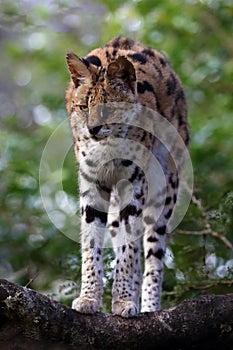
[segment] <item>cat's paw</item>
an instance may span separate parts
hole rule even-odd
[[[135,303],[131,301],[115,301],[112,306],[112,310],[113,314],[123,316],[121,317],[128,318],[136,316],[137,316],[138,312],[138,311],[137,307]]]
[[[99,301],[93,298],[89,298],[84,296],[82,296],[73,300],[72,305],[72,309],[73,309],[81,313],[87,314],[91,314],[96,313],[99,307]]]

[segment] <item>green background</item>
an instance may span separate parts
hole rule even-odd
[[[164,53],[182,80],[188,101],[190,126],[192,132],[190,150],[194,171],[194,191],[197,202],[191,204],[182,223],[170,237],[165,265],[165,273],[163,291],[163,307],[169,307],[184,299],[203,293],[227,293],[233,291],[232,279],[233,273],[233,251],[229,244],[233,241],[233,37],[233,6],[231,0],[176,0],[156,1],[152,0],[118,1],[113,0],[93,1],[0,1],[0,219],[0,276],[20,284],[29,286],[70,305],[71,298],[76,295],[80,287],[80,244],[68,238],[74,234],[77,242],[79,235],[78,219],[72,223],[71,215],[78,207],[78,192],[76,176],[76,166],[70,140],[64,101],[64,93],[69,77],[65,57],[66,51],[73,51],[82,57],[98,45],[103,45],[114,36],[125,35],[151,46]],[[109,311],[112,274],[112,249],[105,249],[105,280],[106,289],[103,306],[104,311]],[[64,128],[56,133],[53,151],[49,156],[47,169],[42,168],[41,181],[39,177],[40,161],[47,142],[53,132],[64,121]],[[67,145],[67,152],[62,169],[62,176],[55,168],[62,151],[63,140]],[[60,230],[51,222],[45,210],[40,192],[43,186],[43,196],[59,226]],[[62,177],[62,188],[58,191],[59,176]],[[70,203],[68,207],[63,203],[66,199]]]

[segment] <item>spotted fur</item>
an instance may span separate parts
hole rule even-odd
[[[82,251],[82,283],[80,296],[73,301],[73,308],[84,313],[95,313],[99,308],[103,291],[103,271],[102,260],[105,230],[108,225],[116,255],[115,275],[112,290],[112,312],[127,318],[138,314],[141,299],[141,312],[159,311],[163,270],[163,261],[166,245],[167,228],[175,207],[179,182],[179,167],[171,155],[171,149],[177,149],[178,158],[182,164],[182,153],[173,134],[178,134],[187,146],[189,138],[189,133],[186,116],[187,112],[184,91],[178,78],[163,55],[151,48],[147,48],[129,38],[119,37],[110,41],[105,47],[95,49],[84,58],[80,58],[73,53],[67,53],[67,61],[71,77],[66,94],[66,104],[73,136],[75,154],[79,165],[80,211],[81,215]],[[163,118],[174,127],[175,132],[166,134],[164,139],[168,146],[156,136],[164,133]],[[144,273],[141,277],[140,247],[142,236],[144,245]],[[164,181],[153,165],[152,154],[155,158],[164,174]],[[161,120],[154,116],[157,111],[161,116]],[[135,123],[139,115],[140,124]]]

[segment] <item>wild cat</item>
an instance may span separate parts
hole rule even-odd
[[[116,261],[112,291],[112,312],[123,317],[134,317],[139,311],[139,302],[142,312],[152,312],[160,309],[163,269],[163,259],[166,247],[167,228],[176,204],[179,184],[179,167],[171,155],[172,149],[176,151],[178,162],[182,163],[182,150],[176,144],[177,134],[186,146],[189,141],[189,133],[185,95],[179,79],[164,56],[157,51],[125,37],[119,37],[113,39],[102,48],[98,48],[92,51],[84,58],[80,58],[73,53],[68,53],[66,58],[71,77],[66,93],[66,105],[70,121],[76,158],[78,163],[82,246],[82,276],[80,296],[73,301],[72,307],[82,313],[95,313],[100,306],[103,290],[103,268],[102,263],[104,235],[107,225],[111,234],[116,257]],[[141,239],[144,247],[144,269],[143,278],[141,272],[140,251]],[[164,136],[164,142],[160,140],[160,134]],[[174,127],[169,129],[168,124]]]

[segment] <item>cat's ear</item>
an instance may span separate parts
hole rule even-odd
[[[134,93],[136,93],[136,76],[135,69],[133,65],[127,58],[123,56],[119,56],[116,61],[114,61],[109,64],[107,68],[107,76],[109,80],[119,79],[127,83],[130,88],[133,92]]]
[[[77,87],[82,84],[87,82],[91,79],[91,75],[90,71],[89,71],[84,59],[79,58],[78,56],[71,52],[70,52],[66,54],[66,59],[71,76],[72,79],[74,83],[75,87]]]

